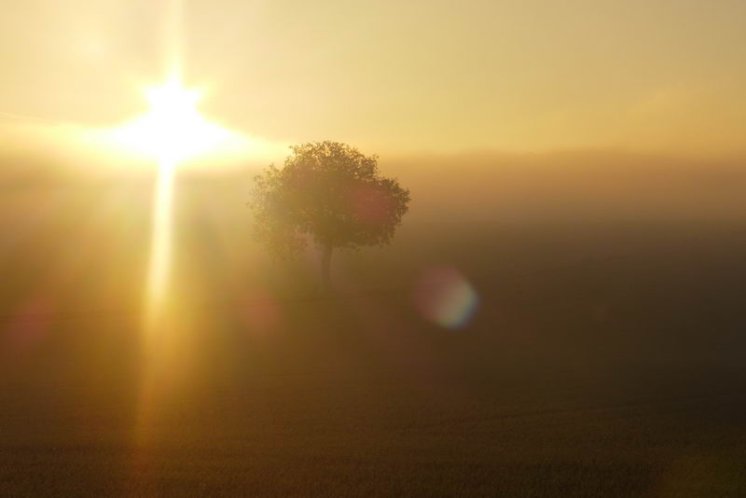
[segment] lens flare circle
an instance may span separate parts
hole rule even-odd
[[[427,319],[437,324],[450,329],[459,329],[465,327],[472,319],[478,307],[479,297],[475,289],[459,271],[450,267],[441,267],[428,270],[420,279],[415,290],[414,297],[415,304],[420,313]]]

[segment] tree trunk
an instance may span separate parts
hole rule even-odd
[[[322,284],[324,292],[330,292],[332,288],[331,277],[331,263],[333,248],[332,244],[325,244],[322,248],[321,270]]]

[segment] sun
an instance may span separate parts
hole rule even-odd
[[[188,161],[209,156],[211,160],[197,162],[212,165],[215,159],[241,157],[248,150],[256,150],[252,143],[239,133],[231,131],[206,119],[197,109],[203,93],[184,86],[177,71],[161,85],[144,89],[144,95],[149,105],[146,113],[105,133],[106,142],[123,152],[128,160],[132,154],[157,168],[154,192],[150,265],[148,273],[147,298],[150,307],[154,310],[167,298],[171,267],[173,222],[172,218],[174,187],[178,168]],[[139,160],[133,164],[141,164]]]
[[[167,294],[172,254],[172,218],[175,172],[178,165],[188,159],[216,150],[232,137],[232,133],[216,124],[210,123],[196,109],[202,93],[184,87],[179,78],[173,77],[163,85],[146,89],[145,94],[150,107],[147,113],[115,130],[115,141],[129,150],[144,154],[157,162],[158,170],[154,195],[150,265],[148,273],[147,298],[150,311],[155,312],[160,308]]]
[[[168,164],[175,165],[188,159],[214,151],[231,139],[233,134],[220,126],[205,119],[200,113],[197,106],[202,97],[201,91],[185,88],[177,78],[172,78],[162,86],[146,88],[145,95],[150,107],[147,113],[117,129],[114,134],[115,141],[128,149],[148,156],[157,160],[159,164]]]

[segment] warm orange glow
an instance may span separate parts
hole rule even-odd
[[[177,163],[170,161],[162,161],[159,167],[152,218],[152,225],[150,265],[148,274],[147,297],[151,307],[159,307],[165,296],[171,264],[172,215],[174,171]]]
[[[184,88],[176,77],[172,79],[164,85],[146,90],[146,96],[151,108],[148,113],[114,131],[114,141],[134,151],[158,158],[159,162],[177,163],[218,149],[234,138],[234,134],[216,124],[207,121],[197,110],[197,104],[202,96],[198,91]]]

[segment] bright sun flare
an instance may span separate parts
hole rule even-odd
[[[117,145],[129,151],[144,155],[147,159],[157,161],[158,171],[153,210],[152,239],[151,256],[147,287],[147,299],[154,310],[159,307],[167,292],[171,262],[173,189],[175,171],[178,165],[189,159],[209,153],[219,153],[241,142],[239,135],[208,121],[198,112],[197,105],[201,97],[200,92],[183,87],[178,77],[172,77],[163,86],[146,89],[145,95],[149,104],[149,110],[146,114],[115,129],[110,136]]]
[[[148,113],[118,129],[115,133],[115,140],[129,149],[156,158],[161,164],[166,163],[174,165],[179,162],[214,150],[229,140],[233,134],[220,126],[206,120],[196,108],[202,95],[197,91],[184,88],[177,79],[172,79],[163,86],[146,89],[146,95],[150,108]]]
[[[179,163],[189,158],[215,150],[231,136],[230,132],[215,124],[210,123],[201,116],[196,106],[201,96],[198,92],[184,88],[175,77],[163,86],[149,89],[145,92],[150,108],[149,113],[117,130],[117,142],[129,148],[154,158],[158,161],[158,173],[154,202],[151,256],[147,288],[147,297],[152,310],[157,310],[167,291],[171,263],[173,186],[175,169]]]

